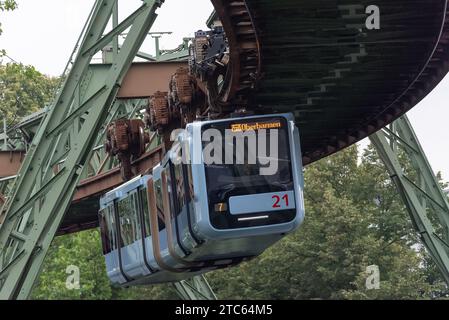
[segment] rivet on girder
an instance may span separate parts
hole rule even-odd
[[[76,166],[77,168],[75,172],[75,174],[79,176],[80,175],[82,174],[83,170],[84,167],[82,165],[78,164]]]

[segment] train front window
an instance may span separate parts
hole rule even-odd
[[[212,150],[212,154],[203,154],[214,159],[214,163],[205,161],[205,171],[208,194],[211,223],[216,229],[238,228],[279,223],[290,221],[295,217],[295,210],[289,210],[273,213],[263,213],[268,219],[246,219],[245,215],[238,216],[231,214],[229,207],[229,198],[242,196],[293,191],[293,180],[288,125],[287,120],[280,117],[270,118],[252,119],[243,123],[239,120],[209,124],[202,128],[203,138],[206,130],[212,129],[216,132],[220,132],[220,141],[213,141],[214,148],[207,148],[208,142],[203,142],[203,149],[205,153]],[[221,162],[218,161],[220,157],[216,157],[216,152],[221,153]],[[256,215],[260,212],[252,212],[247,217]],[[246,128],[250,128],[247,133],[244,132]],[[241,134],[234,134],[239,130]]]

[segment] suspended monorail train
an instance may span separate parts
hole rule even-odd
[[[99,218],[108,276],[113,284],[125,286],[179,281],[209,271],[234,265],[257,256],[280,239],[300,226],[304,217],[303,190],[303,176],[299,133],[291,114],[252,116],[221,120],[194,122],[176,136],[174,144],[161,163],[153,169],[151,175],[139,176],[104,195],[100,201]]]

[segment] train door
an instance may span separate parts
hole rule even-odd
[[[197,247],[202,242],[194,235],[192,219],[193,213],[193,183],[189,180],[185,170],[186,170],[186,165],[180,162],[174,163],[170,160],[170,173],[172,189],[174,191],[171,197],[174,203],[173,208],[173,215],[177,225],[177,230],[179,234],[179,239],[177,240],[181,243],[181,247],[187,256],[190,254],[190,251]]]
[[[187,213],[184,206],[185,202],[185,196],[184,183],[183,179],[179,179],[180,176],[176,174],[177,170],[171,161],[169,161],[163,173],[162,180],[163,178],[163,184],[167,184],[167,195],[170,202],[170,206],[169,217],[171,221],[172,235],[175,240],[171,242],[176,242],[177,255],[187,256],[191,253],[189,249],[186,245],[187,239],[189,235],[189,231],[187,227]],[[192,245],[188,245],[191,250]]]
[[[204,242],[197,236],[194,229],[195,221],[196,221],[195,214],[195,209],[194,200],[195,196],[194,191],[194,186],[192,172],[192,164],[180,164],[181,169],[179,173],[182,176],[185,193],[185,198],[187,214],[187,222],[191,237],[191,241],[194,248],[200,245]]]
[[[122,273],[120,267],[119,255],[118,248],[118,244],[117,225],[114,212],[114,207],[113,203],[111,203],[99,211],[99,219],[101,236],[103,247],[103,252],[105,259],[106,266],[107,270],[107,274],[111,282],[117,284],[122,284],[127,282],[127,280]]]
[[[162,190],[162,201],[167,240],[170,262],[175,264],[177,268],[183,268],[187,266],[187,263],[182,259],[190,252],[182,245],[179,224],[175,214],[176,210],[176,186],[174,186],[172,178],[172,168],[169,160],[162,169],[160,179]]]
[[[176,272],[176,269],[173,269],[170,263],[165,260],[169,257],[167,239],[167,234],[164,216],[164,208],[162,188],[161,173],[162,169],[160,165],[153,169],[153,178],[147,181],[147,190],[149,207],[150,229],[151,237],[146,240],[147,248],[152,248],[152,252],[147,252],[148,254],[153,253],[148,258],[155,261],[159,270],[163,270]]]
[[[173,186],[170,171],[170,166],[167,162],[165,167],[159,166],[153,170],[153,181],[148,183],[148,191],[150,206],[150,223],[152,238],[151,236],[154,257],[160,267],[166,271],[175,272],[185,272],[187,267],[192,264],[184,260],[185,254],[180,247],[178,240],[180,237],[176,227],[176,220],[173,215],[175,203],[173,201]]]
[[[137,190],[133,190],[126,196],[117,200],[117,206],[121,245],[120,251],[123,271],[128,277],[135,279],[150,274],[150,270],[146,267],[143,256],[143,251],[141,225],[138,200],[138,194]]]
[[[157,272],[159,269],[154,257],[151,228],[150,221],[150,211],[151,207],[149,197],[149,192],[146,184],[139,188],[139,203],[141,208],[140,211],[140,216],[142,236],[142,242],[143,256],[144,262],[147,268],[153,273]]]

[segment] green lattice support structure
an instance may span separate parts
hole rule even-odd
[[[438,267],[445,280],[449,285],[449,205],[447,196],[443,191],[428,161],[408,118],[404,116],[388,127],[373,135],[370,138],[396,186],[405,204],[415,227],[420,236],[423,243]],[[403,153],[407,159],[399,158]]]
[[[211,288],[208,282],[204,276],[196,276],[194,278],[176,283],[174,285],[181,299],[186,300],[216,300],[217,298],[215,294]]]
[[[145,0],[137,10],[104,35],[107,26],[112,16],[118,0],[97,0],[67,69],[64,83],[60,89],[54,103],[46,114],[29,150],[18,176],[11,196],[8,202],[5,220],[0,228],[0,299],[24,299],[28,297],[41,268],[44,257],[71,201],[77,184],[88,160],[89,160],[100,129],[106,120],[121,83],[125,75],[151,27],[156,17],[156,11],[163,1],[157,0]],[[80,83],[86,83],[87,70],[95,54],[101,50],[127,29],[129,30],[120,51],[116,55],[105,76],[104,81],[88,84],[89,90],[82,90]]]
[[[76,186],[81,178],[97,174],[112,168],[116,163],[106,155],[102,146],[105,136],[105,129],[110,122],[121,117],[131,118],[140,116],[139,112],[147,103],[144,99],[130,100],[114,100],[122,80],[152,25],[156,17],[155,11],[164,1],[146,0],[140,8],[119,24],[117,0],[97,0],[64,75],[65,81],[54,103],[47,111],[32,116],[23,123],[36,135],[32,141],[20,138],[16,141],[10,141],[17,147],[21,146],[28,151],[27,156],[12,190],[8,190],[11,183],[5,180],[1,184],[3,192],[10,194],[6,216],[0,227],[0,299],[26,299],[30,294],[34,283],[39,273],[46,253],[59,225],[63,218],[73,196]],[[215,295],[204,277],[197,277],[175,285],[182,299],[216,299]],[[94,55],[111,42],[113,46],[113,61],[103,81],[92,81],[92,74],[87,70]],[[117,38],[120,34],[130,28],[124,43],[119,47]],[[103,36],[107,23],[112,19],[114,28]],[[9,137],[4,136],[4,145]],[[183,59],[186,52],[181,52]],[[2,144],[2,149],[8,148]]]

